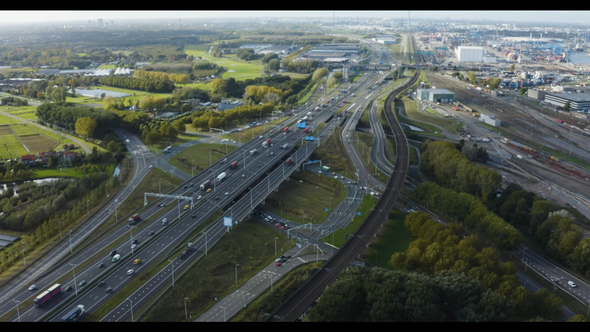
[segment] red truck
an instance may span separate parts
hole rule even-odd
[[[285,134],[286,133],[289,131],[289,127],[285,127],[284,130]]]
[[[238,164],[238,162],[236,161],[232,162],[230,165],[230,169],[232,169],[237,168]]]
[[[290,158],[286,160],[285,163],[286,165],[290,165],[292,162],[292,158]]]
[[[305,128],[303,131],[304,133],[308,133],[309,132],[309,128]]]
[[[140,216],[137,214],[136,214],[131,217],[130,217],[128,221],[131,223],[138,222],[141,220]]]
[[[457,111],[459,109],[456,107],[452,107],[453,110]]]

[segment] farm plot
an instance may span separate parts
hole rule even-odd
[[[7,135],[12,135],[12,132],[10,126],[6,125],[0,125],[0,136]]]
[[[12,159],[17,158],[23,155],[27,155],[28,153],[27,151],[20,142],[16,136],[12,135],[2,135],[0,138],[0,155],[2,159]]]
[[[0,124],[7,124],[20,123],[20,121],[16,119],[14,119],[5,115],[0,114]]]
[[[10,126],[16,135],[22,138],[22,137],[26,136],[39,135],[39,132],[31,128],[24,124],[12,124]]]
[[[34,154],[42,152],[51,151],[58,145],[58,142],[42,135],[37,134],[37,135],[28,136],[20,137],[22,141],[27,147],[30,151],[30,152]]]

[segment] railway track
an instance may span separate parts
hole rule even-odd
[[[387,119],[395,135],[398,152],[396,156],[395,168],[386,189],[381,198],[366,220],[355,233],[331,259],[303,285],[277,308],[266,321],[296,321],[305,311],[355,258],[361,253],[386,219],[395,202],[399,196],[405,180],[409,165],[409,149],[407,140],[400,124],[396,119],[393,112],[393,101],[400,92],[415,83],[418,79],[420,71],[417,71],[412,79],[401,87],[395,90],[387,97],[384,110]]]

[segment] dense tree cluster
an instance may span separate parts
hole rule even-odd
[[[470,161],[476,161],[484,163],[488,160],[488,153],[484,148],[480,147],[476,144],[470,143],[466,143],[462,139],[459,144],[461,148],[461,154],[466,157]]]
[[[118,115],[114,113],[101,108],[96,108],[85,106],[49,103],[45,103],[37,107],[35,114],[41,120],[46,123],[55,124],[66,128],[70,130],[76,130],[76,123],[79,118],[89,118],[96,121],[96,129],[93,133],[93,137],[101,137],[108,132],[120,125],[121,119]]]
[[[139,79],[137,78],[111,75],[107,77],[103,77],[99,79],[99,83],[102,84],[115,87],[151,92],[164,93],[169,93],[173,91],[175,87],[175,85],[171,83],[160,80],[150,79]]]
[[[151,80],[158,80],[169,83],[170,82],[174,82],[180,84],[185,84],[189,82],[189,75],[185,74],[178,74],[153,71],[135,70],[133,76],[135,78]]]
[[[485,205],[475,197],[467,193],[458,193],[450,189],[443,188],[431,182],[426,182],[419,185],[416,189],[415,194],[418,199],[427,204],[428,208],[438,211],[451,218],[459,222],[463,222],[472,229],[484,235],[488,238],[499,248],[503,250],[513,250],[520,244],[521,236],[520,232],[515,228],[487,209]]]
[[[477,196],[485,202],[498,188],[502,179],[500,175],[494,172],[482,167],[475,166],[458,150],[456,145],[450,142],[442,141],[431,141],[429,140],[424,142],[420,148],[421,149],[423,164],[423,170],[433,174],[436,178],[436,182],[447,188]]]
[[[515,306],[500,292],[493,291],[482,286],[480,282],[462,274],[451,271],[444,271],[434,276],[414,273],[405,273],[378,268],[366,269],[355,267],[344,272],[328,288],[323,294],[319,302],[303,320],[309,322],[487,322],[516,320],[517,316]],[[542,293],[533,295],[529,293],[529,300],[536,296],[542,298],[547,297]]]
[[[24,99],[12,97],[4,97],[0,99],[1,105],[9,105],[22,106],[26,106],[28,105],[28,101]]]
[[[311,79],[311,74],[306,77],[299,79],[293,79],[287,76],[260,77],[253,79],[249,79],[241,81],[237,81],[233,78],[223,79],[216,79],[212,81],[212,100],[231,97],[243,99],[247,87],[254,85],[264,85],[281,91],[281,101],[285,102],[287,98],[300,92],[308,85]]]
[[[186,74],[190,74],[192,67],[192,63],[156,63],[149,66],[142,68],[142,71],[146,71],[161,72],[167,73]]]
[[[416,240],[412,242],[405,253],[397,253],[393,255],[390,262],[393,266],[406,269],[410,271],[437,275],[447,270],[463,274],[477,281],[484,287],[500,294],[507,299],[519,317],[526,319],[539,315],[545,318],[551,318],[559,314],[561,301],[558,297],[548,294],[545,290],[532,294],[520,285],[516,275],[516,266],[511,262],[499,262],[499,254],[495,249],[483,246],[475,235],[465,237],[463,229],[455,223],[445,226],[432,220],[428,214],[421,212],[408,214],[405,221],[406,228]]]
[[[255,49],[247,48],[242,48],[236,51],[236,56],[240,59],[247,61],[259,59],[263,57],[263,55],[261,54],[256,54],[254,50]]]
[[[291,72],[306,73],[310,73],[314,71],[319,65],[318,61],[314,60],[307,59],[303,60],[296,60],[284,58],[281,63],[281,67]]]

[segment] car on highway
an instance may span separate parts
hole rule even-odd
[[[134,271],[135,270],[131,269],[127,271],[127,274],[130,275],[134,273]]]
[[[101,263],[98,265],[98,268],[101,268],[105,266],[103,265],[105,264]]]
[[[149,236],[153,236],[154,235],[154,231],[150,231],[148,235]]]
[[[225,192],[225,196],[228,196],[229,194],[229,192]]]
[[[98,283],[98,287],[101,287],[105,285],[105,281],[102,281]]]
[[[214,198],[217,200],[219,200],[219,196],[218,196]]]
[[[134,262],[134,264],[138,264],[142,262],[141,261],[140,259],[135,259]]]
[[[112,289],[110,286],[109,288],[107,288],[105,292],[108,293],[109,293],[113,290]]]
[[[30,291],[32,291],[36,289],[36,285],[32,285],[27,289]]]
[[[291,259],[291,256],[289,255],[285,257],[287,258],[285,259]]]
[[[202,197],[200,194],[197,198],[197,200],[200,200]]]
[[[67,291],[71,291],[72,289],[73,288],[69,285],[63,290]]]
[[[86,285],[86,281],[84,280],[80,282],[79,285],[81,287],[85,285]]]
[[[134,240],[133,240],[132,244],[138,244],[138,240],[136,239]]]
[[[209,187],[206,192],[209,193],[212,191],[211,187],[210,189]]]
[[[279,261],[279,262],[276,263],[276,266],[279,267],[283,264]]]
[[[137,244],[134,244],[130,247],[133,249],[137,248]]]
[[[149,165],[149,169],[152,169],[153,167],[153,165]]]
[[[568,283],[571,287],[576,288],[577,286],[574,282],[570,281],[568,281]]]
[[[286,230],[286,227],[285,226],[281,226],[282,231],[283,230]]]
[[[189,205],[185,205],[184,210],[187,210],[191,207]]]
[[[113,256],[117,254],[117,250],[113,250],[112,252],[111,250],[110,256]]]
[[[274,261],[276,262],[280,262],[281,260],[281,258],[278,258]]]
[[[276,227],[280,227],[282,226],[278,223],[276,223],[275,225]]]
[[[338,179],[338,176],[334,176],[335,179]]]
[[[196,215],[194,213],[191,217],[192,219],[196,219]]]

